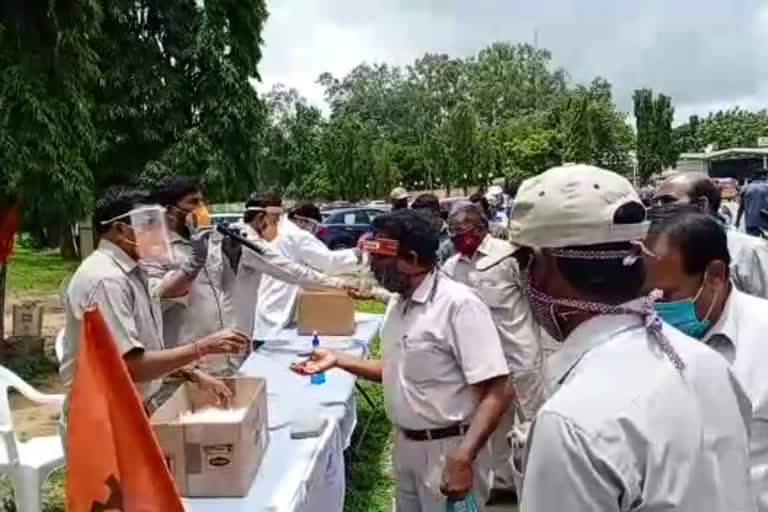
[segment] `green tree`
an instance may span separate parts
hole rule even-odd
[[[659,173],[666,167],[675,165],[678,154],[672,136],[672,123],[674,116],[674,109],[671,104],[671,98],[661,94],[654,99],[652,89],[639,89],[634,92],[634,111],[636,119],[637,133],[637,148],[638,170],[642,182],[647,182],[653,174]]]
[[[90,42],[99,36],[102,13],[99,2],[88,0],[70,0],[47,3],[33,2],[4,2],[0,8],[0,170],[3,178],[0,192],[16,194],[22,207],[23,223],[41,243],[60,244],[66,257],[73,255],[71,224],[73,220],[88,212],[93,202],[93,174],[88,164],[99,152],[93,116],[93,89],[101,78],[97,57]]]
[[[691,116],[688,123],[675,128],[673,132],[673,138],[677,152],[702,152],[710,143],[720,149],[725,149],[733,147],[754,147],[759,137],[768,136],[768,110],[762,110],[754,112],[746,111],[737,107],[733,109],[710,113],[705,117]]]

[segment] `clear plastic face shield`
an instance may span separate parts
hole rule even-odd
[[[168,263],[172,261],[172,255],[166,216],[164,208],[158,205],[142,205],[118,217],[103,222],[102,224],[107,224],[124,219],[130,225],[135,237],[136,251],[139,257],[143,261],[154,263]]]

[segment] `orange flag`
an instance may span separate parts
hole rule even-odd
[[[183,508],[176,488],[143,408],[142,403],[106,324],[97,309],[85,311],[79,341],[74,375],[70,391],[67,436],[67,512],[183,512]]]
[[[16,204],[0,208],[0,263],[4,263],[12,251],[14,236],[18,228],[18,212]]]

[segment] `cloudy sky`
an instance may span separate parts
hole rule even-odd
[[[553,65],[565,67],[573,82],[587,82],[599,74],[613,82],[616,102],[623,111],[630,112],[633,89],[644,86],[672,95],[680,121],[692,114],[735,105],[753,109],[768,107],[768,0],[322,0],[268,0],[270,15],[263,36],[265,41],[261,91],[279,82],[298,89],[312,102],[323,104],[322,90],[314,81],[323,70],[341,76],[362,61],[405,65],[427,52],[438,52],[456,56],[470,56],[493,41],[532,42],[536,31],[540,45],[553,51]]]

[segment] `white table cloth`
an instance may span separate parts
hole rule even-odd
[[[356,421],[354,393],[355,378],[348,373],[335,369],[327,372],[325,385],[312,385],[307,376],[300,376],[290,371],[289,366],[292,361],[299,359],[298,353],[311,349],[311,336],[299,336],[295,329],[284,329],[280,340],[270,341],[249,356],[240,369],[242,374],[265,377],[267,382],[270,441],[263,462],[248,494],[242,498],[184,498],[185,510],[192,512],[266,511],[275,512],[340,512],[343,508],[345,480],[343,451],[348,446]],[[377,334],[382,315],[357,313],[355,335],[342,337],[320,336],[320,345],[359,356],[366,355],[368,345]],[[293,420],[310,415],[325,417],[329,424],[319,437],[300,440],[290,439],[290,425]]]

